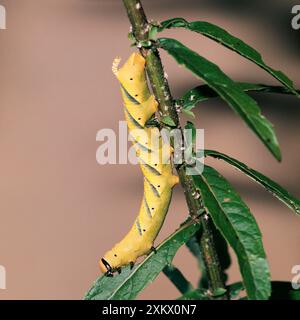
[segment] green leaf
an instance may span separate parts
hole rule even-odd
[[[154,25],[155,24],[150,24],[149,29],[148,38],[151,40],[156,41],[157,37],[158,30],[158,26]]]
[[[160,23],[160,29],[159,27],[158,32],[161,32],[165,30],[166,29],[174,28],[178,28],[181,27],[186,28],[186,27],[188,23],[185,19],[178,17],[179,18],[174,18],[166,20]]]
[[[172,127],[176,127],[176,125],[172,118],[169,116],[164,116],[166,117],[162,117],[161,116],[160,121],[168,126]]]
[[[298,199],[278,184],[272,180],[261,173],[255,170],[250,168],[246,165],[239,161],[222,153],[216,151],[210,150],[205,150],[204,152],[205,156],[210,156],[215,158],[224,160],[225,161],[247,175],[255,181],[260,184],[291,209],[296,213],[300,215],[300,200]]]
[[[150,48],[152,46],[152,42],[149,40],[142,40],[138,42],[137,47],[139,48],[141,47],[146,48]]]
[[[227,290],[226,290],[222,288],[216,289],[215,294],[213,295],[210,294],[208,290],[199,288],[193,291],[188,292],[181,296],[182,297],[177,298],[177,300],[218,300],[218,299],[226,294]]]
[[[238,283],[234,283],[228,286],[227,288],[229,292],[231,300],[232,299],[237,298],[240,293],[240,292],[244,290],[244,286],[242,282],[236,282]]]
[[[135,299],[138,294],[150,283],[155,279],[165,266],[170,264],[179,248],[194,235],[201,225],[191,220],[184,224],[161,244],[156,249],[156,253],[152,252],[138,265],[136,265],[131,271],[129,266],[122,268],[122,273],[111,278],[104,276],[99,277],[85,296],[85,300],[130,300]]]
[[[197,176],[192,177],[200,191],[205,209],[210,215],[215,225],[234,250],[237,256],[239,265],[243,280],[249,299],[263,300],[268,299],[271,293],[270,276],[268,265],[262,242],[262,237],[257,224],[248,207],[229,183],[214,169],[208,166],[205,166],[203,173]]]
[[[184,136],[185,138],[185,158],[188,162],[188,160],[192,160],[194,156],[196,153],[196,148],[195,144],[196,140],[196,129],[193,123],[189,121],[188,121],[185,126]]]
[[[189,111],[193,109],[198,103],[208,100],[212,98],[218,97],[218,93],[211,88],[207,85],[202,85],[194,88],[185,93],[181,99],[179,99],[183,107],[182,113],[184,110]],[[240,82],[236,84],[238,84],[241,89],[245,92],[260,92],[273,93],[288,94],[292,94],[289,90],[284,87],[280,86],[272,86],[263,84],[259,84],[247,83]]]
[[[219,67],[188,48],[176,40],[165,38],[160,38],[159,41],[161,48],[165,49],[178,63],[183,65],[198,77],[204,80],[223,100],[227,102],[256,134],[276,158],[277,160],[281,160],[281,155],[279,145],[272,125],[261,113],[256,101],[242,91],[238,84],[237,84],[221,71]]]
[[[136,41],[135,37],[132,32],[129,32],[128,35],[128,39],[133,42],[137,42]]]
[[[262,57],[260,53],[250,46],[238,38],[230,34],[225,30],[218,26],[208,22],[202,21],[188,22],[182,18],[176,18],[165,21],[161,23],[162,27],[158,30],[162,31],[167,28],[181,27],[201,34],[219,43],[236,52],[254,63],[266,71],[280,82],[293,93],[297,96],[300,97],[299,93],[295,89],[293,83],[285,74],[280,71],[275,70],[269,66],[264,62]]]
[[[291,283],[292,282],[287,282],[275,281],[273,282],[272,283],[272,294],[270,300],[300,300],[300,290],[296,290],[292,288]]]
[[[183,295],[176,300],[212,300],[212,298],[207,295],[207,290],[201,289],[196,289],[196,290],[189,292]]]
[[[213,297],[216,298],[224,296],[227,292],[227,290],[223,288],[217,288],[214,292]]]
[[[193,290],[194,290],[193,286],[192,285],[184,276],[181,271],[172,264],[165,267],[164,266],[163,272],[175,286],[179,291],[180,293],[184,294]]]
[[[190,117],[194,119],[195,119],[195,114],[191,111],[184,109],[182,109],[182,113],[189,117]]]

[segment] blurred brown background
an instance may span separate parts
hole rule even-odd
[[[118,129],[118,121],[123,119],[121,99],[117,82],[111,72],[111,62],[117,54],[126,59],[131,51],[127,37],[129,24],[120,0],[1,0],[7,11],[7,31],[0,30],[0,262],[7,269],[7,290],[0,290],[0,299],[81,299],[99,273],[97,262],[99,257],[126,233],[138,211],[142,194],[142,181],[139,167],[130,165],[98,166],[95,156],[97,148],[96,133],[102,128]],[[190,20],[206,20],[220,25],[258,49],[269,64],[284,71],[300,86],[299,31],[293,31],[290,25],[292,7],[298,1],[184,0],[144,0],[144,5],[149,17],[158,21],[179,15]],[[277,163],[259,141],[225,103],[215,100],[198,107],[198,128],[205,128],[205,147],[215,149],[236,157],[273,178],[299,197],[299,165],[300,103],[295,97],[262,94],[256,96],[262,107],[263,112],[274,123],[282,147],[283,163]],[[266,249],[274,279],[291,280],[291,267],[300,263],[300,219],[261,188],[226,165],[215,161],[208,162],[217,166],[226,177],[238,188],[252,210],[262,229]],[[222,69],[238,81],[276,83],[259,68],[213,42],[198,35],[180,30],[165,33],[174,35],[209,59],[221,65]],[[171,59],[164,54],[162,56],[175,96],[179,96],[187,89],[198,84],[198,80],[174,63]],[[163,238],[178,226],[188,213],[179,186],[175,192],[169,215],[159,238]],[[176,289],[161,275],[138,298],[174,298],[178,296]],[[175,262],[192,282],[196,284],[198,277],[196,263],[184,247],[175,258]],[[240,278],[235,260],[229,274],[231,282]]]

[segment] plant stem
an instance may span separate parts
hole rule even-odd
[[[171,94],[167,78],[166,78],[158,50],[155,48],[140,48],[141,54],[146,58],[146,69],[153,92],[159,104],[159,113],[161,117],[169,116],[175,124],[177,128],[181,130],[178,116],[174,100]],[[214,244],[213,234],[211,230],[210,222],[206,215],[202,214],[200,219],[203,229],[202,235],[199,244],[204,258],[208,276],[209,286],[212,293],[221,288],[225,288],[218,256]],[[138,42],[148,39],[149,24],[144,11],[140,0],[123,0],[132,28],[133,35]],[[191,176],[186,174],[186,169],[185,164],[175,166],[179,176],[185,195],[190,215],[195,217],[204,212],[201,199],[193,197],[196,193],[196,189]]]

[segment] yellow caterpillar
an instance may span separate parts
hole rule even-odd
[[[138,216],[128,234],[99,260],[99,264],[101,271],[107,275],[112,276],[114,271],[121,271],[121,267],[128,264],[133,265],[139,257],[149,253],[154,248],[153,244],[161,228],[168,210],[169,205],[171,198],[173,186],[178,183],[178,177],[172,174],[172,165],[168,161],[172,152],[172,148],[163,141],[159,129],[155,127],[146,127],[145,124],[153,115],[157,111],[158,105],[153,95],[151,95],[147,84],[145,70],[145,59],[138,53],[133,53],[121,69],[117,69],[121,59],[115,59],[112,70],[118,79],[121,85],[121,90],[125,108],[125,116],[130,134],[133,140],[133,144],[144,176],[144,195]]]

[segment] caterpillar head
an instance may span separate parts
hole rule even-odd
[[[124,64],[120,69],[119,66],[121,60],[119,57],[114,60],[112,70],[120,82],[125,93],[125,97],[131,103],[135,101],[138,103],[142,103],[147,100],[150,96],[150,94],[146,79],[145,68],[145,60],[141,54],[137,53],[133,53],[130,57]]]
[[[107,275],[112,276],[113,272],[113,270],[110,264],[106,259],[102,258],[99,262],[99,267],[102,273],[106,273]]]
[[[116,255],[114,255],[113,251],[110,251],[106,253],[103,258],[100,259],[99,263],[99,267],[102,273],[104,273],[109,276],[112,276],[114,271],[116,271],[118,265],[119,267],[120,263],[117,258],[119,257]]]
[[[122,254],[122,251],[118,244],[114,247],[114,248],[106,253],[103,258],[100,259],[99,263],[99,267],[102,273],[104,273],[109,276],[112,276],[114,272],[119,270],[122,265],[126,264],[124,260],[124,254]]]

